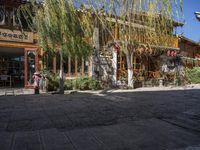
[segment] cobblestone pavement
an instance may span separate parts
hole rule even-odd
[[[0,96],[0,150],[105,150],[192,150],[200,150],[200,90],[184,90],[182,91],[171,91],[122,93],[98,94],[76,93],[69,95],[34,95],[12,96]]]

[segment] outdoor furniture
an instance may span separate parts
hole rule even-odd
[[[7,86],[8,83],[10,87],[12,86],[12,82],[11,77],[10,75],[0,75],[0,83],[4,84],[3,85],[3,86]]]

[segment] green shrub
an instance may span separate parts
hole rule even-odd
[[[82,90],[89,90],[89,78],[88,77],[87,77],[80,78],[80,79],[79,83],[80,81],[79,85],[79,89]]]
[[[94,90],[102,89],[101,88],[100,83],[98,81],[94,79],[90,78],[89,81],[89,89]]]
[[[100,86],[99,82],[94,79],[87,77],[79,77],[81,78],[77,78],[72,81],[73,89],[84,90],[95,90],[100,89]]]
[[[56,91],[59,87],[59,77],[55,75],[51,75],[49,79],[48,87],[48,91]]]
[[[80,85],[80,79],[73,79],[72,82],[73,89],[79,89]]]
[[[75,89],[80,90],[97,90],[101,88],[100,83],[96,80],[89,77],[78,77],[80,78],[72,79],[68,79],[64,81],[64,89],[67,90],[71,90]],[[48,91],[56,91],[59,87],[59,77],[57,76],[50,76],[48,87]]]
[[[200,67],[196,67],[192,69],[186,69],[186,76],[188,80],[192,83],[196,84],[200,83]]]
[[[67,90],[73,90],[73,81],[74,80],[68,79],[64,81],[64,89]]]
[[[89,78],[87,77],[79,77],[81,78],[74,79],[73,82],[73,87],[74,89],[85,90],[89,90]]]

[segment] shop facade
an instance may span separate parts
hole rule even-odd
[[[22,32],[19,30],[12,30],[8,28],[0,28],[0,81],[0,87],[22,87],[31,88],[32,86],[33,81],[32,76],[35,71],[39,70],[40,66],[39,65],[39,49],[36,44],[36,37],[35,33],[31,32],[25,32],[27,31]]]
[[[27,3],[27,0],[1,0],[0,3],[0,88],[11,87],[22,87],[31,88],[33,81],[32,76],[35,71],[39,70],[41,65],[41,61],[39,61],[40,57],[40,50],[37,45],[37,39],[36,34],[30,31],[27,24],[25,20],[22,16],[17,16],[17,10],[19,6]]]
[[[180,52],[181,52],[180,54],[182,61],[183,66],[187,68],[199,67],[200,65],[200,43],[194,41],[183,36],[179,36],[179,44]]]

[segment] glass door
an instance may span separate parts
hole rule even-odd
[[[33,80],[33,76],[36,71],[38,71],[38,53],[37,48],[25,48],[24,53],[24,64],[25,62],[24,67],[24,73],[25,87],[28,88],[33,88],[34,81]]]

